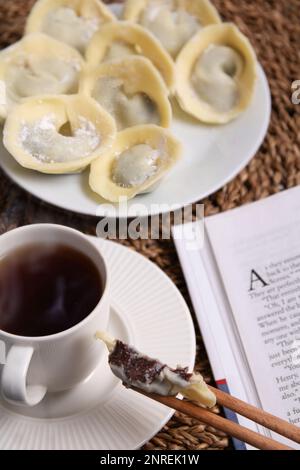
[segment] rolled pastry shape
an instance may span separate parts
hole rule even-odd
[[[142,353],[133,347],[119,340],[112,338],[107,332],[96,332],[96,339],[103,341],[106,345],[109,352],[108,362],[112,371],[122,382],[125,386],[134,388],[149,393],[155,393],[162,396],[175,396],[180,394],[189,399],[197,402],[203,406],[213,408],[216,404],[216,396],[209,388],[200,374],[194,372],[190,373],[187,368],[179,366],[175,369],[172,368],[158,360],[150,357]]]
[[[209,0],[126,0],[124,10],[124,19],[141,24],[158,38],[167,51],[175,58],[187,41],[202,28],[210,24],[216,24],[222,22],[216,9]]]
[[[0,83],[6,92],[5,105],[0,113],[4,119],[11,107],[25,98],[38,95],[73,94],[78,92],[79,77],[84,65],[84,61],[81,55],[74,49],[69,46],[41,33],[35,33],[25,36],[22,40],[7,48],[0,53]]]
[[[87,67],[83,72],[80,81],[80,91],[81,93],[92,97],[102,106],[115,118],[118,130],[122,130],[128,127],[144,124],[155,124],[165,127],[169,127],[172,120],[172,109],[168,97],[168,90],[161,76],[157,70],[149,60],[144,57],[133,56],[117,61],[106,62],[95,68]]]
[[[88,46],[86,53],[86,57],[87,63],[94,67],[111,60],[118,60],[133,55],[143,55],[151,61],[161,74],[169,90],[172,92],[175,84],[175,67],[172,58],[153,35],[140,25],[124,21],[105,23],[93,37]]]
[[[223,24],[207,26],[194,37],[190,41],[183,49],[179,55],[176,62],[177,81],[176,86],[176,97],[182,109],[202,122],[214,124],[224,124],[234,119],[247,109],[250,104],[254,94],[257,76],[257,61],[255,53],[249,41],[234,24],[224,23]]]
[[[116,134],[115,122],[108,113],[89,97],[77,95],[62,95],[60,96],[39,96],[26,99],[20,104],[15,106],[9,114],[4,127],[4,144],[7,150],[18,163],[26,168],[49,174],[65,174],[79,172],[86,168],[93,160],[99,157],[112,147]]]
[[[153,187],[167,174],[180,159],[182,152],[182,148],[180,142],[168,131],[155,125],[144,125],[130,128],[118,133],[116,140],[112,148],[99,158],[92,163],[91,167],[89,183],[92,190],[106,200],[113,202],[119,202],[120,198],[129,200]]]
[[[27,21],[26,28],[26,34],[37,32],[42,32],[59,40],[77,49],[80,53],[84,54],[87,46],[93,35],[103,23],[117,20],[115,16],[101,0],[38,0],[32,9]]]

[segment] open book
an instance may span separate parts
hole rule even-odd
[[[203,246],[192,242],[200,222],[174,227],[173,236],[217,383],[220,388],[249,403],[259,407],[300,427],[300,186],[266,199],[222,214],[205,219],[205,233]],[[276,439],[295,448],[295,444],[243,418],[229,413],[229,417],[254,430]],[[243,443],[235,441],[236,448],[243,448]]]

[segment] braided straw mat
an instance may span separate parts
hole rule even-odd
[[[204,201],[206,216],[230,209],[268,196],[300,183],[300,107],[291,103],[291,83],[300,78],[300,4],[298,0],[213,0],[224,19],[235,22],[238,26],[250,39],[267,74],[272,91],[273,107],[272,120],[268,135],[261,149],[245,170],[221,190]],[[95,234],[96,218],[81,216],[52,207],[36,199],[17,187],[0,171],[0,233],[25,224],[53,222],[71,226],[89,234]],[[230,439],[222,433],[193,419],[177,413],[174,417],[156,437],[146,444],[145,449],[206,450],[223,450],[232,448]],[[128,240],[123,243],[138,251],[154,262],[168,274],[181,291],[190,305],[189,299],[173,243],[169,240]],[[22,34],[26,16],[36,0],[0,0],[0,48],[5,47],[19,39]],[[200,334],[198,334],[197,369],[209,383],[213,382],[211,370]],[[220,413],[220,409],[216,406],[215,413]]]

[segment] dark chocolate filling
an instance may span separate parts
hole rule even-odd
[[[142,355],[134,349],[120,341],[117,341],[114,349],[109,358],[109,363],[114,366],[122,368],[129,382],[152,383],[165,367],[169,367],[166,365],[161,363],[161,362]],[[188,368],[179,368],[175,369],[169,369],[176,374],[182,379],[188,382],[193,374],[188,373]]]

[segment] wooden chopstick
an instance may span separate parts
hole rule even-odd
[[[216,395],[218,404],[235,412],[265,427],[297,443],[300,443],[300,428],[268,413],[260,409],[246,403],[220,390],[213,387],[209,387],[212,392]]]
[[[222,431],[231,436],[236,438],[241,441],[249,444],[256,448],[263,450],[293,450],[292,448],[282,444],[270,438],[264,436],[246,428],[234,422],[215,414],[207,409],[198,406],[191,402],[181,400],[174,397],[166,397],[155,394],[149,394],[139,389],[133,388],[133,390],[147,397],[194,418],[202,422]]]

